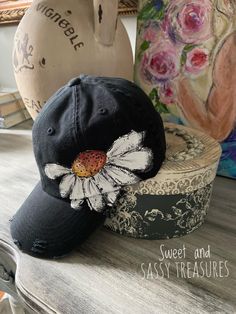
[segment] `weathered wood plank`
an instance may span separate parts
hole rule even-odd
[[[181,238],[162,241],[154,240],[139,240],[125,237],[114,234],[102,228],[94,233],[89,240],[67,257],[57,260],[44,260],[31,257],[19,252],[13,244],[9,234],[9,219],[34,187],[39,178],[35,162],[33,157],[30,131],[18,130],[0,131],[0,265],[4,251],[17,266],[15,282],[18,293],[25,302],[38,313],[126,313],[182,313],[202,314],[207,313],[236,313],[235,289],[236,285],[236,252],[235,247],[236,215],[236,182],[232,180],[218,177],[216,180],[210,210],[205,224],[193,233]],[[160,247],[163,243],[167,249],[186,247],[186,257],[183,262],[194,262],[193,254],[195,249],[210,245],[211,254],[209,261],[228,261],[229,276],[224,278],[176,278],[175,260],[164,260],[170,263],[170,277],[147,279],[142,270],[141,263],[147,268],[149,263],[160,265],[161,256]],[[14,267],[12,262],[4,266],[9,270]]]

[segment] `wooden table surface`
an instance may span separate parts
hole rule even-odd
[[[0,265],[12,279],[0,279],[0,288],[12,293],[14,297],[20,296],[24,303],[36,313],[110,313],[140,314],[153,313],[163,314],[172,313],[190,314],[219,313],[236,313],[236,247],[235,242],[236,220],[236,181],[220,177],[216,179],[209,213],[205,222],[198,230],[184,237],[168,240],[138,240],[114,234],[102,228],[98,230],[80,247],[68,256],[58,260],[44,260],[31,257],[18,251],[11,240],[9,232],[9,219],[32,190],[39,178],[32,151],[31,134],[30,130],[23,130],[30,127],[30,123],[25,123],[21,129],[0,131]],[[186,247],[186,256],[181,259],[164,259],[162,273],[160,269],[161,249],[162,243],[166,249],[171,249]],[[198,268],[201,261],[204,268],[206,263],[209,268],[215,267],[210,277],[193,277],[193,271],[187,272],[188,265],[193,266],[196,261]],[[210,245],[210,256],[201,259],[194,260],[194,251],[199,248],[208,248]],[[176,262],[183,263],[184,267],[182,274],[177,278]],[[169,264],[169,279],[167,270]]]

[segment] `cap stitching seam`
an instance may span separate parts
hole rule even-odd
[[[74,105],[73,111],[74,115],[74,122],[73,120],[74,124],[74,132],[75,142],[78,147],[78,128],[80,127],[78,119],[79,117],[78,112],[79,102],[78,91],[77,86],[73,86],[75,100]]]

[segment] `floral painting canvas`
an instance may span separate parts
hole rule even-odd
[[[236,178],[236,0],[139,0],[139,6],[136,51],[135,81],[150,97],[157,111],[161,113],[164,120],[194,127],[207,133],[220,142],[223,151],[218,171],[220,175]]]

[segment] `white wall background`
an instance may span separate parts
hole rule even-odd
[[[13,40],[16,28],[16,26],[0,26],[0,87],[15,87],[16,85],[14,78],[13,70],[12,67],[11,63],[11,59],[13,44]]]
[[[13,45],[13,40],[16,29],[16,25],[2,26],[0,24],[0,87],[10,87],[15,88],[16,86],[12,67],[11,62],[11,57]],[[136,28],[136,17],[122,17],[122,21],[126,28],[131,41],[132,48],[134,53],[135,46]]]

